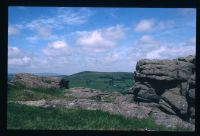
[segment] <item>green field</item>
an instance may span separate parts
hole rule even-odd
[[[133,73],[125,72],[100,72],[84,71],[86,72],[82,72],[68,76],[64,77],[70,81],[69,84],[69,86],[70,88],[75,87],[84,87],[96,89],[99,89],[103,91],[117,91],[122,92],[127,89],[133,86]]]
[[[19,104],[10,103],[8,104],[7,125],[8,129],[28,129],[51,130],[141,130],[145,128],[161,131],[183,131],[183,129],[170,129],[163,126],[157,125],[150,119],[128,119],[118,115],[112,115],[107,112],[103,112],[98,110],[94,111],[79,109],[52,108],[47,108],[27,106]]]

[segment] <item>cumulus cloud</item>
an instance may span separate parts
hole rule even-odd
[[[19,31],[16,27],[10,26],[8,28],[8,35],[15,35],[19,33]]]
[[[142,20],[136,25],[134,30],[137,32],[141,32],[148,31],[152,29],[155,23],[154,20],[150,19],[145,19],[143,20]]]
[[[113,26],[106,28],[99,29],[91,31],[81,31],[77,32],[77,39],[76,43],[85,49],[90,49],[98,51],[103,51],[112,48],[116,46],[118,41],[123,38],[124,38],[125,34],[125,28],[121,25],[115,25],[117,26]]]
[[[56,41],[54,42],[49,44],[49,47],[51,47],[55,49],[67,48],[65,47],[67,47],[67,43],[63,41]]]
[[[66,41],[56,41],[49,43],[47,48],[43,49],[43,53],[46,55],[51,56],[59,56],[68,54],[70,51],[70,49]]]
[[[8,47],[8,64],[12,66],[24,66],[30,64],[30,59],[31,61],[30,57],[29,57],[25,55],[23,55],[23,53],[16,47]]]

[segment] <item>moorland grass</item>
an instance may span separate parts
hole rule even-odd
[[[189,131],[186,129],[174,129],[166,128],[166,127],[155,124],[151,119],[128,119],[119,115],[111,115],[110,113],[97,110],[93,111],[89,110],[77,109],[55,108],[48,108],[28,106],[14,103],[8,103],[7,124],[7,128],[10,129],[21,129],[54,130],[138,130],[146,128],[161,131],[180,131],[185,130]]]

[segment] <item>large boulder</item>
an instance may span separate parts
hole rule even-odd
[[[61,78],[49,77],[42,77],[27,73],[19,73],[18,75],[17,73],[11,81],[11,83],[15,84],[19,84],[26,87],[27,88],[53,88],[51,89],[61,88],[63,84],[60,83]],[[64,85],[66,86],[66,81]]]
[[[178,116],[183,119],[194,123],[195,115],[195,109],[194,105],[195,99],[195,57],[191,55],[186,57],[181,57],[177,59],[169,60],[164,60],[152,59],[154,60],[145,59],[139,60],[136,65],[136,70],[134,74],[135,83],[130,92],[134,95],[134,100],[137,102],[146,102],[150,103],[151,102],[158,103],[161,110],[168,114],[172,114]]]

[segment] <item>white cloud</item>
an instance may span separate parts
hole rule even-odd
[[[86,9],[87,8],[82,8],[78,10],[78,9],[75,11],[70,10],[66,8],[62,8],[58,10],[59,13],[57,17],[56,18],[56,19],[61,21],[63,23],[69,25],[80,25],[86,23],[88,19],[91,15],[91,14],[90,10]]]
[[[136,42],[134,42],[133,52],[140,53],[140,51],[142,55],[143,54],[142,56],[144,57],[144,54],[143,53],[148,51],[151,50],[159,48],[161,44],[160,41],[159,41],[152,36],[150,35],[145,35],[141,36]],[[140,56],[139,54],[138,56]]]
[[[45,38],[50,36],[51,34],[51,29],[50,29],[46,27],[40,27],[38,30],[38,36],[43,37]]]
[[[144,35],[139,39],[139,43],[142,44],[154,44],[159,42],[155,40],[152,36],[148,35]]]
[[[48,56],[60,56],[69,54],[71,50],[68,45],[66,41],[55,41],[50,43],[49,43],[47,48],[43,49],[43,53]]]
[[[153,30],[158,31],[164,30],[172,28],[176,26],[176,23],[172,20],[166,20],[164,21],[160,21],[156,23],[153,29]]]
[[[8,47],[8,57],[11,58],[16,57],[21,55],[20,52],[20,50],[16,47]]]
[[[136,25],[134,30],[137,32],[141,32],[148,31],[152,29],[155,23],[154,20],[150,19],[145,19],[143,20],[142,20]]]
[[[162,42],[162,44],[159,44],[160,42],[152,36],[144,35],[136,42],[131,46],[117,46],[111,50],[109,50],[99,53],[95,53],[91,50],[87,52],[78,46],[74,47],[75,48],[70,48],[66,41],[58,41],[50,42],[47,47],[42,50],[44,54],[34,55],[24,55],[19,49],[15,47],[11,47],[9,52],[13,54],[18,57],[9,58],[9,67],[20,68],[16,66],[24,66],[22,71],[22,73],[24,69],[37,72],[44,72],[65,73],[70,74],[85,70],[104,71],[126,71],[133,72],[137,61],[144,58],[155,59],[172,59],[183,56],[191,55],[195,55],[195,47],[194,43],[191,38],[180,43],[173,42],[173,43],[166,42]],[[149,44],[154,42],[158,44],[153,44],[150,47]]]
[[[91,32],[83,32],[79,33],[79,37],[77,41],[77,44],[89,47],[96,47],[98,46],[101,47],[99,46],[104,47],[113,47],[115,44],[116,43],[103,37],[102,32],[98,31],[93,31]]]
[[[8,35],[14,35],[19,34],[19,31],[16,27],[10,26],[8,28]]]
[[[92,13],[89,9],[85,8],[77,8],[79,9],[74,8],[70,9],[71,8],[58,8],[55,15],[51,16],[43,16],[35,19],[28,22],[24,22],[20,24],[16,24],[15,27],[10,27],[8,31],[9,31],[9,34],[16,34],[20,31],[18,30],[30,30],[34,32],[35,34],[31,36],[26,37],[27,40],[33,42],[37,41],[41,39],[50,40],[55,39],[53,40],[58,39],[58,35],[53,34],[52,31],[56,29],[62,29],[65,25],[69,25],[74,26],[85,24],[89,19],[89,18],[92,14]]]
[[[138,24],[135,25],[134,30],[136,32],[147,32],[152,31],[150,32],[155,31],[160,31],[172,28],[176,25],[174,21],[172,20],[158,21],[154,19],[155,20],[151,19],[143,19],[145,20],[141,20]]]
[[[8,47],[8,64],[12,66],[24,66],[29,64],[31,59],[28,56],[24,55],[23,54],[17,47]]]
[[[40,22],[41,20],[40,21],[36,20],[33,21],[25,26],[26,28],[31,30],[35,32],[35,35],[27,37],[25,38],[28,40],[32,42],[36,41],[40,39],[49,39],[55,36],[52,34],[51,26],[47,23],[48,24],[44,24]]]
[[[67,8],[59,8],[56,15],[53,16],[49,16],[41,17],[37,19],[30,21],[32,22],[27,22],[25,25],[25,27],[33,30],[34,29],[39,27],[44,28],[42,27],[51,28],[57,28],[61,26],[59,25],[80,25],[86,23],[91,15],[91,13],[89,9],[82,8],[80,9],[75,10],[71,10]]]
[[[161,56],[163,55],[161,54],[167,50],[166,47],[161,47],[159,48],[147,53],[146,56],[146,58],[151,59],[156,59],[154,58],[158,59],[163,58]]]
[[[66,48],[67,47],[67,43],[63,41],[56,41],[51,43],[50,42],[49,47],[55,48],[53,49],[57,49]]]
[[[99,29],[91,31],[81,31],[77,32],[77,39],[76,43],[82,47],[82,48],[87,49],[91,49],[98,52],[99,51],[103,51],[112,48],[116,46],[118,41],[123,38],[124,38],[125,34],[125,29],[124,27],[120,25],[115,25],[117,26],[113,26],[106,28]]]
[[[21,66],[27,65],[30,61],[31,59],[29,57],[25,56],[21,58],[12,58],[8,60],[8,64],[10,65]]]
[[[167,42],[161,42],[163,43],[158,46],[159,47],[149,49],[149,50],[146,54],[144,58],[155,59],[174,59],[178,57],[183,57],[189,55],[195,55],[196,50],[194,40],[193,42],[193,37],[191,41],[191,39],[189,39],[180,43],[174,42],[171,43]]]

